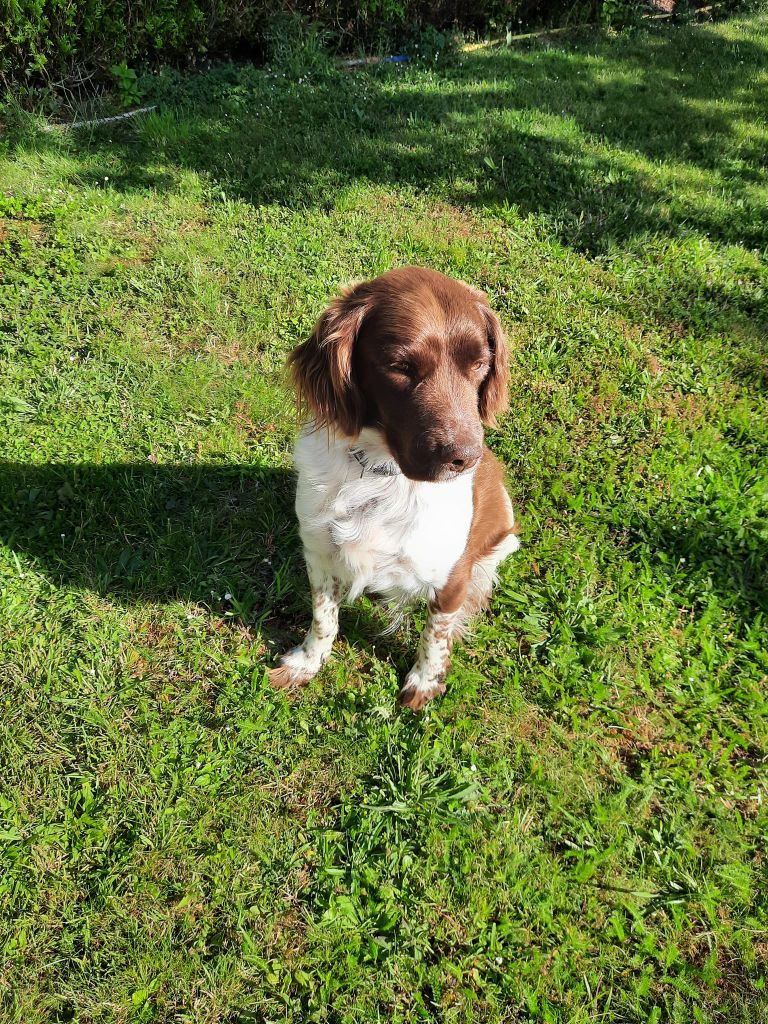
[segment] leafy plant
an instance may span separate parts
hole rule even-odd
[[[266,48],[270,61],[291,77],[320,73],[330,39],[347,50],[358,44],[382,49],[396,41],[422,34],[418,58],[432,63],[449,55],[454,31],[500,31],[523,18],[532,22],[555,21],[561,18],[596,18],[599,1],[547,0],[410,0],[301,0],[288,6],[281,0],[155,0],[129,5],[116,0],[81,3],[76,0],[6,0],[0,3],[0,80],[39,83],[78,81],[109,68],[128,66],[146,68],[159,60],[186,62],[205,53],[245,49],[258,52]],[[638,6],[630,0],[604,0],[602,17],[612,25]],[[119,72],[126,99],[132,95],[131,83]]]
[[[414,25],[405,35],[402,48],[414,61],[426,64],[448,64],[456,58],[462,39],[461,34],[454,29],[441,30],[430,24]]]
[[[271,69],[292,79],[323,76],[336,73],[328,52],[330,33],[318,23],[309,21],[294,11],[283,11],[268,18],[264,32],[265,53]]]
[[[129,106],[139,103],[141,98],[136,72],[125,63],[113,64],[110,69],[114,79],[119,99],[122,105]]]
[[[600,0],[599,9],[599,16],[602,23],[607,26],[614,27],[624,27],[638,20],[642,12],[642,5],[635,0]]]

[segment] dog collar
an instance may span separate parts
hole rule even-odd
[[[370,459],[364,448],[350,447],[348,450],[350,457],[360,466],[361,472],[361,477],[367,472],[376,475],[393,477],[401,474],[401,471],[394,460],[390,459],[374,463]]]

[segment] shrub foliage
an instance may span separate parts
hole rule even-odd
[[[330,30],[342,46],[350,47],[360,43],[384,45],[388,41],[397,40],[404,31],[425,24],[436,28],[481,29],[489,26],[499,28],[527,19],[555,17],[566,8],[562,0],[360,0],[299,0],[288,5],[284,0],[132,0],[131,4],[120,0],[0,0],[0,76],[6,79],[56,79],[76,77],[84,70],[105,70],[116,64],[143,65],[161,59],[167,61],[187,60],[203,54],[239,50],[263,51],[271,23],[287,15],[300,15]],[[584,13],[594,13],[595,0],[583,0]]]

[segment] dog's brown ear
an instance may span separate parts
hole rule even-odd
[[[334,300],[318,321],[309,339],[294,349],[288,361],[296,388],[300,412],[310,409],[317,423],[338,428],[345,435],[355,437],[361,430],[364,411],[362,397],[353,380],[352,357],[354,344],[368,308],[368,297],[360,286],[349,289]]]
[[[492,361],[490,371],[481,388],[479,399],[479,413],[484,424],[490,427],[496,426],[496,416],[504,411],[508,405],[508,390],[509,364],[508,343],[498,318],[484,302],[483,312],[488,324],[488,339],[492,354]]]

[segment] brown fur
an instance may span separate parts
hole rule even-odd
[[[492,425],[507,405],[508,350],[504,332],[482,293],[461,282],[424,268],[404,267],[349,289],[333,302],[319,320],[309,340],[295,349],[289,360],[301,403],[311,409],[318,424],[331,425],[352,438],[366,425],[381,429],[401,468],[412,480],[443,480],[476,464],[482,453],[482,424]]]
[[[363,411],[362,396],[352,380],[352,356],[355,340],[367,308],[367,301],[364,295],[357,295],[355,289],[349,289],[334,300],[318,321],[309,340],[293,349],[288,361],[296,388],[300,412],[307,406],[319,425],[332,425],[351,437],[358,434],[363,424]]]
[[[488,555],[515,529],[506,494],[503,468],[490,450],[485,447],[473,483],[473,516],[466,548],[463,555],[454,567],[446,584],[437,595],[437,605],[442,612],[455,612],[463,606],[468,598],[469,586],[475,564]]]
[[[405,686],[401,689],[398,695],[398,702],[402,707],[406,707],[413,711],[421,711],[432,699],[445,693],[446,687],[445,682],[439,681],[433,684],[431,688],[427,689]],[[445,673],[447,674],[450,664],[445,666]]]

